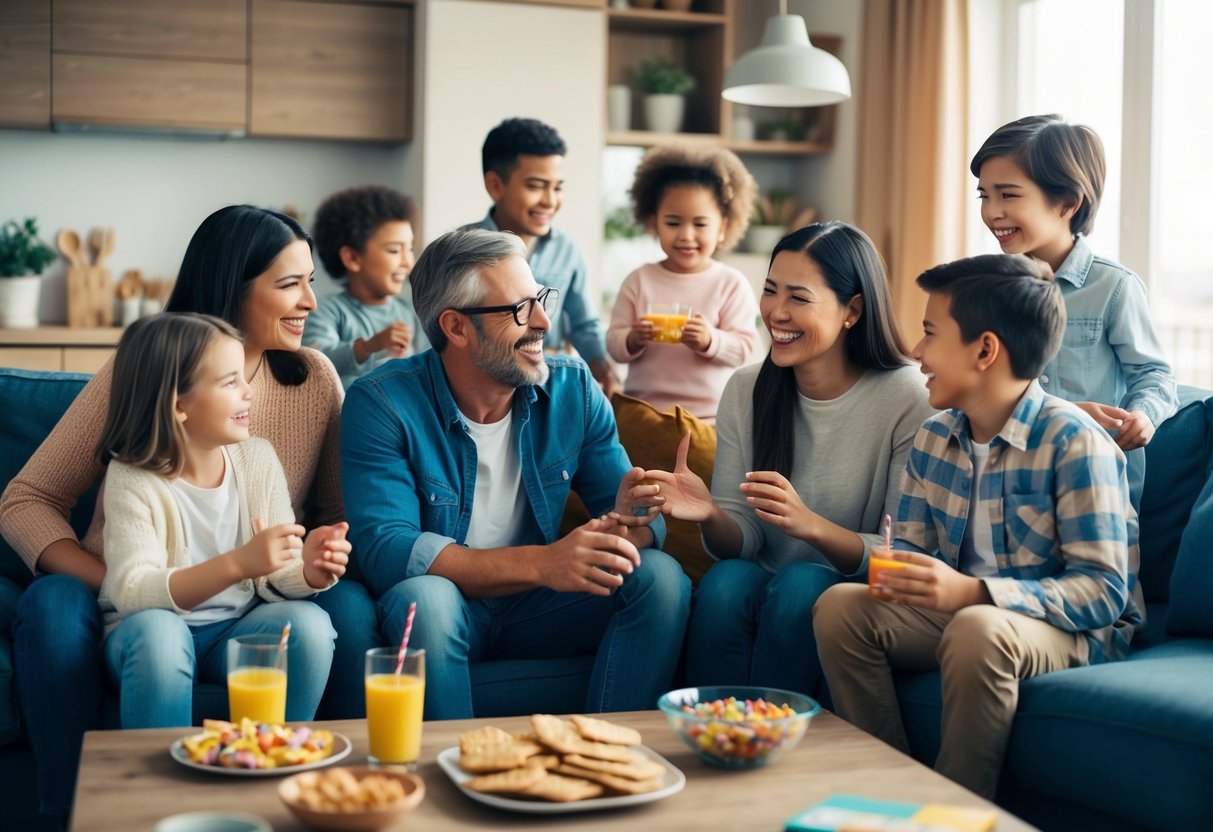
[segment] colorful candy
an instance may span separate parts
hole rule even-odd
[[[786,743],[793,744],[802,736],[807,726],[807,719],[784,721],[798,714],[787,704],[777,705],[764,699],[744,700],[731,697],[682,707],[683,712],[694,719],[687,719],[679,727],[701,752],[726,764],[746,765],[759,763]]]
[[[299,765],[325,758],[332,753],[334,742],[332,733],[322,729],[314,730],[305,726],[297,728],[254,722],[245,717],[238,726],[226,721],[205,720],[203,733],[183,739],[182,745],[192,761],[200,764],[234,768],[260,769]]]

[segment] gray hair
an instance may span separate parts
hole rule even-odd
[[[410,273],[413,302],[416,314],[433,348],[441,353],[448,341],[439,324],[439,317],[445,310],[479,305],[487,292],[480,280],[479,270],[486,266],[494,266],[511,256],[525,257],[526,248],[519,238],[513,234],[483,229],[455,230],[441,236],[426,246]]]

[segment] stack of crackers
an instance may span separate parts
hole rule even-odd
[[[633,729],[591,717],[574,716],[569,720],[537,713],[531,717],[532,731],[516,736],[491,725],[460,735],[460,768],[474,776],[462,785],[476,791],[558,802],[570,802],[607,795],[633,795],[658,790],[666,769],[632,747],[641,744],[641,735]]]

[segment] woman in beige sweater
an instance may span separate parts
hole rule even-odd
[[[71,507],[104,473],[92,452],[99,440],[110,397],[112,361],[89,382],[44,442],[0,497],[0,531],[38,577],[21,596],[14,621],[16,677],[25,721],[37,764],[40,803],[44,814],[64,816],[69,812],[83,732],[100,726],[104,692],[100,651],[102,621],[95,597],[105,576],[102,537],[104,518],[100,506],[83,540],[78,540],[67,520]],[[310,236],[293,218],[250,206],[231,206],[213,213],[198,227],[187,249],[168,310],[201,312],[221,317],[245,335],[245,372],[257,403],[251,414],[250,434],[270,441],[282,463],[296,520],[307,526],[334,524],[344,519],[339,480],[338,427],[343,391],[333,366],[322,354],[301,348],[303,324],[317,302],[309,284],[313,270]]]

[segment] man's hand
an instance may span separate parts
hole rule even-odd
[[[695,313],[684,326],[682,331],[681,342],[697,353],[705,353],[712,345],[713,330],[701,313]]]
[[[890,559],[908,564],[903,568],[882,570],[873,586],[887,600],[905,603],[942,612],[955,612],[967,606],[993,603],[984,581],[956,571],[941,560],[921,553],[898,550],[890,552]]]
[[[805,506],[799,495],[783,475],[771,470],[747,473],[747,482],[741,484],[740,489],[746,497],[746,502],[753,507],[758,518],[777,527],[790,536],[805,540],[809,539],[817,515]]]
[[[677,519],[703,523],[712,517],[717,508],[709,489],[700,477],[690,470],[686,462],[691,440],[689,431],[680,442],[673,471],[667,472],[655,469],[644,471],[644,479],[657,483],[660,487],[659,492],[664,499],[661,512]]]
[[[301,554],[305,529],[298,524],[281,524],[266,529],[263,521],[258,518],[253,518],[252,525],[254,536],[248,543],[232,552],[241,579],[255,579],[272,573],[278,569],[287,565]]]
[[[661,486],[645,479],[646,471],[638,467],[634,467],[624,475],[617,492],[614,511],[612,517],[618,516],[618,522],[625,526],[632,527],[646,526],[661,513],[661,507],[665,502],[665,497],[661,496]]]
[[[640,565],[640,555],[635,546],[624,537],[615,532],[617,524],[611,520],[594,518],[548,546],[544,547],[544,556],[540,567],[539,584],[560,592],[582,592],[605,597],[623,583],[623,576],[629,574]]]
[[[308,584],[314,588],[321,589],[328,587],[333,576],[339,579],[345,574],[352,546],[346,538],[349,526],[345,521],[334,525],[317,527],[308,534],[303,544],[304,576]]]

